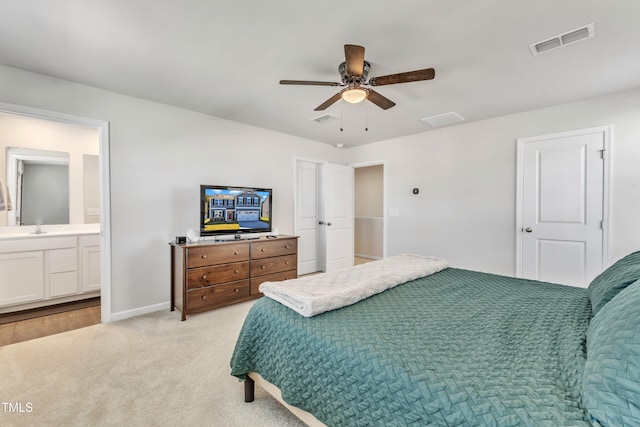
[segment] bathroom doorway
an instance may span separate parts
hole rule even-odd
[[[92,142],[96,148],[90,149],[69,146],[62,150],[58,147],[52,150],[52,146],[23,147],[36,150],[65,151],[72,153],[73,169],[77,172],[69,172],[70,209],[68,226],[55,225],[57,234],[66,227],[96,227],[96,250],[89,247],[78,248],[79,259],[78,264],[86,263],[84,271],[78,268],[79,276],[91,271],[91,277],[80,277],[80,281],[88,283],[89,289],[94,291],[92,295],[93,305],[99,304],[99,320],[106,323],[111,320],[110,287],[110,235],[109,160],[108,156],[109,150],[108,122],[77,116],[9,104],[0,103],[0,126],[17,121],[23,126],[19,131],[36,132],[46,132],[46,127],[67,128],[73,131],[84,130],[95,135]],[[18,139],[13,128],[9,133],[13,136],[10,142],[1,141],[0,154],[0,180],[3,191],[5,212],[0,212],[0,235],[12,233],[19,229],[19,224],[12,227],[8,224],[8,213],[15,205],[16,200],[11,200],[6,179],[7,160],[6,155],[8,145],[16,147]],[[55,305],[69,303],[75,298],[71,296],[68,300],[55,301]],[[26,310],[38,308],[35,302],[32,308],[27,303]]]

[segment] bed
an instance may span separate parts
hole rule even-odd
[[[245,400],[251,401],[253,379],[265,380],[287,404],[328,426],[464,426],[599,426],[640,426],[640,251],[621,259],[595,279],[586,289],[470,271],[450,267],[398,284],[343,307],[306,316],[271,298],[261,298],[251,309],[242,328],[231,361],[231,374],[245,381]]]

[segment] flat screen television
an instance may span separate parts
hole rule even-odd
[[[272,189],[213,185],[200,185],[200,235],[204,236],[228,234],[255,233],[267,233],[272,231]]]

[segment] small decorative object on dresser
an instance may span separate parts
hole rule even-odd
[[[211,241],[204,241],[179,245],[171,241],[171,311],[178,307],[184,321],[188,315],[260,297],[259,286],[263,281],[277,281],[297,278],[297,236],[280,236],[273,238],[262,238],[249,240]]]

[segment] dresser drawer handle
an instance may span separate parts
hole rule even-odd
[[[203,300],[207,299],[207,295],[203,295],[202,298]]]
[[[266,267],[266,265],[261,265],[261,269],[265,269]]]
[[[204,274],[202,277],[202,280],[206,280],[207,278],[206,274],[205,276]]]
[[[289,261],[285,261],[285,265],[288,265],[289,263]]]
[[[234,290],[235,293],[238,293],[239,291],[238,287],[237,289],[236,287]]]
[[[234,255],[238,255],[239,254],[238,251],[234,251]]]
[[[239,273],[239,270],[235,269],[237,270],[234,270],[234,273],[237,274]]]
[[[207,258],[207,256],[208,255],[204,254],[202,256],[203,259]]]
[[[285,245],[284,247],[285,249],[289,249],[289,245]]]
[[[265,248],[261,248],[261,252],[265,252],[266,249]]]

